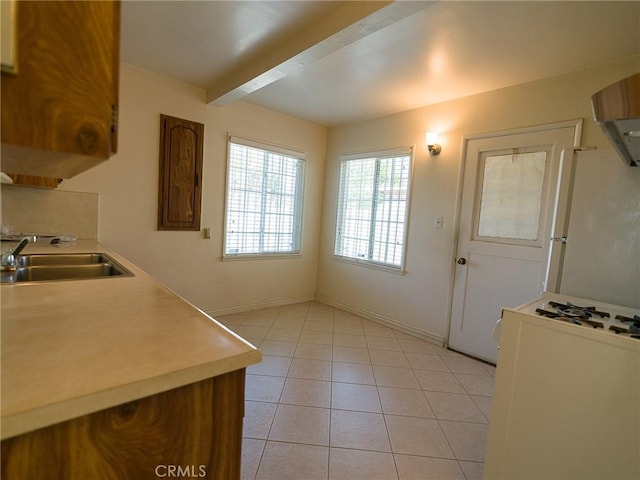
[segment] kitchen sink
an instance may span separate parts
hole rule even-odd
[[[17,266],[21,267],[36,266],[46,266],[65,265],[63,266],[109,263],[114,261],[102,253],[87,253],[85,254],[36,254],[19,256],[16,262]]]
[[[88,253],[86,254],[36,254],[19,256],[16,261],[16,268],[12,270],[2,271],[1,279],[2,283],[14,283],[88,279],[101,278],[126,277],[134,275],[131,272],[107,255],[103,253]]]

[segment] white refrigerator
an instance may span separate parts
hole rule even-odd
[[[564,183],[570,181],[573,172],[573,181],[568,190],[569,198],[560,198],[557,210],[562,214],[562,209],[568,207],[568,221],[556,221],[552,245],[552,261],[560,261],[559,279],[550,278],[548,291],[631,307],[640,307],[640,168],[629,166],[623,162],[613,148],[599,147],[595,149],[573,152],[569,150],[564,151],[563,168]]]

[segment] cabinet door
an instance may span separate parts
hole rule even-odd
[[[26,1],[17,3],[17,74],[3,73],[1,85],[2,95],[2,121],[1,125],[3,172],[59,178],[68,178],[89,168],[106,159],[116,151],[116,128],[119,64],[120,3],[112,1]]]
[[[168,116],[161,114],[160,149],[159,195],[158,220],[158,230],[200,230],[201,189],[201,178],[203,150],[204,125],[199,123]]]
[[[6,479],[74,479],[131,480],[167,478],[201,478],[211,480],[240,480],[244,407],[245,370],[241,369],[136,400],[3,440],[1,444],[1,478]],[[177,465],[184,473],[176,476]]]

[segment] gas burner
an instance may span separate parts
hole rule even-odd
[[[587,307],[575,305],[570,302],[564,304],[556,302],[550,301],[549,305],[557,309],[559,313],[570,316],[574,317],[589,318],[595,315],[601,318],[606,318],[610,317],[610,313],[596,310],[596,308],[592,306]]]
[[[582,310],[577,308],[573,308],[569,307],[570,308],[558,308],[559,313],[560,312],[564,315],[569,317],[584,318],[588,318],[591,314]]]
[[[562,310],[560,309],[556,312],[545,310],[537,307],[536,313],[545,317],[559,320],[578,325],[587,324],[595,328],[604,328],[604,323],[589,319],[582,310],[574,311],[567,313],[567,310]]]

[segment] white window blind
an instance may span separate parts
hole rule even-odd
[[[224,256],[284,254],[299,254],[301,246],[301,231],[304,177],[304,155],[297,152],[236,137],[229,137],[228,156]]]
[[[390,151],[343,157],[341,161],[337,225],[334,252],[336,256],[363,261],[399,269],[403,268],[406,240],[412,151],[408,148]]]

